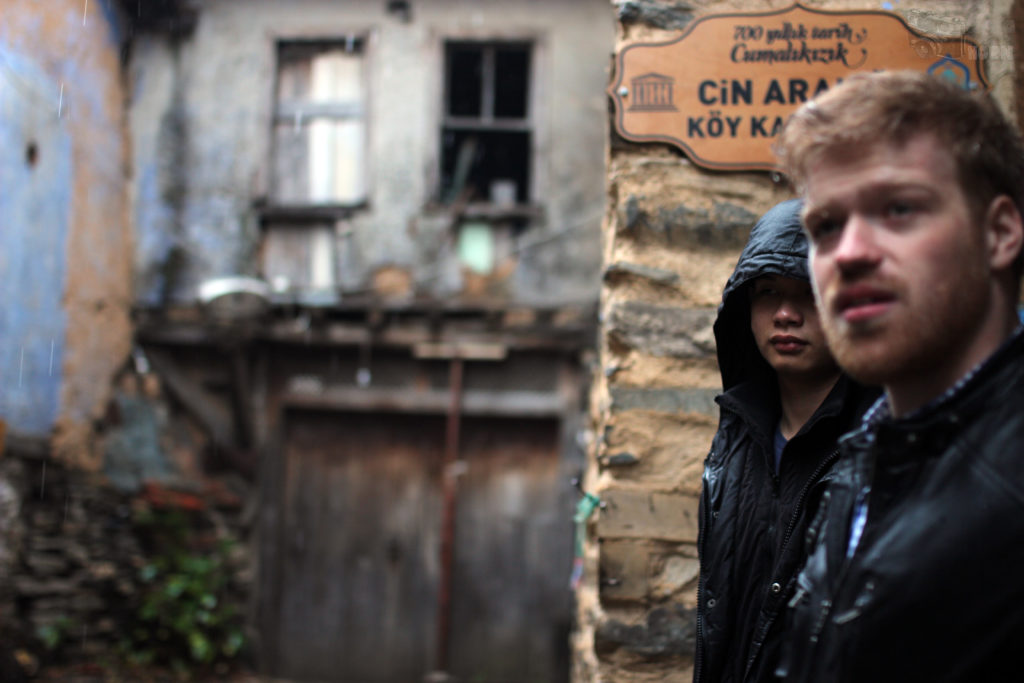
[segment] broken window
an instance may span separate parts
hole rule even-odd
[[[528,203],[529,199],[532,133],[529,96],[530,86],[531,45],[523,42],[483,42],[451,41],[445,45],[445,95],[441,163],[443,201],[450,202],[460,199],[504,205]]]
[[[307,41],[278,43],[278,73],[274,130],[273,194],[274,203],[288,205],[356,205],[366,200],[366,89],[363,39],[354,36],[338,41]]]

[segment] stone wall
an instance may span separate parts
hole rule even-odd
[[[241,494],[211,480],[202,486],[170,488],[152,481],[132,490],[113,486],[107,477],[63,464],[45,445],[8,444],[0,453],[0,644],[0,680],[23,680],[17,676],[54,670],[91,671],[120,668],[137,648],[123,648],[131,624],[136,623],[144,597],[153,584],[144,570],[162,555],[154,545],[155,536],[140,522],[147,513],[176,510],[188,524],[187,542],[194,551],[213,555],[216,544],[227,539],[234,542],[226,570],[228,594],[243,621],[253,572]],[[179,654],[187,660],[187,647]]]
[[[591,400],[593,435],[584,487],[603,501],[589,528],[574,645],[574,682],[689,681],[691,677],[697,580],[696,517],[703,461],[718,423],[713,397],[721,389],[711,328],[722,289],[754,222],[764,211],[792,194],[782,178],[766,173],[727,173],[699,170],[680,153],[661,144],[630,144],[610,132],[607,150],[607,201],[603,232],[604,273],[599,358]],[[876,9],[889,5],[915,27],[930,32],[952,18],[960,19],[985,52],[987,74],[997,97],[1009,112],[1013,110],[1013,26],[1008,19],[1011,1],[936,2],[906,0],[890,3],[819,1],[804,4],[825,9]],[[618,16],[617,50],[634,41],[655,42],[675,38],[691,20],[708,14],[779,9],[784,5],[775,2],[622,0],[611,3]]]

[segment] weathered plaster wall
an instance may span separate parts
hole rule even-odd
[[[345,292],[368,289],[378,268],[397,266],[434,296],[446,296],[445,261],[452,258],[449,235],[423,209],[437,194],[444,38],[453,37],[536,39],[539,78],[535,151],[543,160],[536,172],[534,195],[546,208],[546,220],[520,237],[518,267],[509,277],[510,297],[520,301],[553,302],[594,299],[598,284],[599,245],[597,237],[602,209],[604,88],[613,37],[613,18],[603,0],[498,1],[432,0],[411,3],[411,22],[386,11],[387,3],[340,3],[323,0],[216,0],[202,3],[195,32],[176,44],[166,37],[148,36],[137,41],[133,56],[131,113],[136,175],[134,197],[139,247],[136,254],[139,300],[157,304],[166,291],[172,301],[191,301],[197,283],[211,276],[256,272],[257,218],[251,206],[268,192],[276,39],[368,35],[370,168],[368,207],[337,231],[338,281]],[[183,178],[172,162],[183,162],[189,173]]]
[[[711,327],[721,290],[758,215],[791,193],[767,173],[719,173],[700,170],[679,153],[659,144],[630,144],[611,134],[608,154],[608,193],[603,235],[605,277],[601,300],[600,362],[591,399],[594,434],[585,486],[602,499],[586,548],[585,579],[578,593],[578,629],[574,638],[574,681],[585,682],[683,682],[691,679],[697,575],[696,515],[703,461],[718,421],[713,398],[720,388]],[[1014,106],[1013,26],[1009,20],[1010,2],[896,0],[889,2],[810,1],[805,5],[829,9],[894,9],[918,29],[940,33],[943,27],[960,26],[984,47],[987,73],[996,96],[1009,113]],[[619,17],[617,49],[632,41],[654,42],[674,38],[693,18],[716,13],[785,8],[789,2],[619,0],[610,4]]]
[[[0,365],[4,390],[0,394],[0,415],[14,431],[33,436],[54,436],[57,450],[72,461],[92,462],[84,447],[91,423],[105,407],[111,378],[130,348],[131,235],[126,220],[126,166],[118,18],[109,1],[54,0],[45,4],[28,0],[2,0],[0,30],[0,132],[4,153],[0,166],[0,215],[4,224],[0,236],[0,280],[5,302],[0,318]]]

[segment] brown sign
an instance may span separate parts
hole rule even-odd
[[[616,107],[615,127],[619,134],[630,141],[671,143],[679,147],[698,165],[721,170],[767,170],[773,167],[771,144],[787,117],[798,105],[857,71],[908,69],[927,71],[970,88],[989,88],[982,72],[977,44],[961,35],[944,40],[912,30],[898,14],[880,11],[834,12],[810,9],[798,4],[782,11],[711,15],[695,21],[676,40],[660,43],[636,43],[623,48],[618,55],[617,78],[609,90]]]

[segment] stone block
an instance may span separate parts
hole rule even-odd
[[[742,249],[758,216],[739,204],[715,201],[710,210],[705,208],[692,208],[682,203],[671,206],[644,206],[643,198],[636,195],[629,195],[619,211],[619,223],[625,231],[640,239],[652,240],[656,243],[675,248]]]
[[[621,648],[650,660],[693,656],[696,631],[695,622],[697,611],[675,604],[653,608],[648,614],[644,623],[626,624],[616,619],[608,619],[599,624],[594,633],[594,647],[599,657],[607,657]]]
[[[88,551],[82,543],[68,542],[65,551],[65,555],[79,566],[86,566],[90,563],[90,559]]]
[[[117,577],[118,571],[117,567],[113,562],[103,561],[99,561],[89,565],[88,572],[92,578],[100,581],[113,579]]]
[[[659,387],[666,388],[679,387],[717,389],[721,389],[721,380],[716,358],[712,357],[697,359],[680,359],[656,357],[633,350],[625,354],[618,354],[615,362],[608,363],[604,369],[606,375],[615,385],[651,388]]]
[[[597,525],[597,535],[603,539],[616,538],[640,538],[695,543],[697,538],[697,497],[673,493],[665,493],[620,489],[608,489],[599,494],[603,503]]]
[[[33,597],[45,595],[64,595],[73,593],[78,587],[78,582],[70,579],[38,579],[26,576],[14,576],[13,581],[14,589],[19,596],[26,597]]]
[[[599,565],[600,569],[600,593],[602,600],[611,600],[641,602],[652,601],[664,601],[676,597],[685,602],[691,593],[695,593],[695,587],[690,587],[699,575],[699,560],[685,554],[692,546],[632,539],[606,539],[600,545]]]
[[[607,282],[619,276],[631,276],[641,278],[661,285],[672,286],[679,284],[680,278],[678,274],[669,270],[641,264],[623,261],[618,261],[608,266],[604,272],[604,277]]]
[[[66,552],[69,542],[67,539],[61,537],[53,536],[36,535],[32,537],[32,548],[34,551],[47,552]]]
[[[715,354],[715,344],[712,327],[717,311],[712,308],[685,308],[658,305],[640,301],[627,301],[613,304],[607,314],[607,331],[610,337],[620,344],[654,356],[678,358],[702,358]]]
[[[659,558],[654,568],[654,573],[649,582],[649,592],[651,597],[657,600],[669,598],[687,588],[699,578],[699,562],[696,558],[686,557],[678,555],[671,555]]]
[[[683,415],[673,413],[646,411],[629,411],[615,414],[611,419],[610,429],[598,455],[598,464],[621,486],[628,481],[631,488],[699,494],[704,462],[717,426],[712,418],[691,413]],[[634,454],[638,460],[636,464],[626,467],[613,467],[607,461],[608,455],[624,453]]]
[[[25,559],[28,566],[36,577],[47,576],[53,576],[62,574],[68,569],[69,565],[67,560],[63,555],[50,553],[31,552]]]
[[[648,576],[650,560],[649,546],[642,541],[630,540],[606,540],[600,546],[600,598],[609,600],[642,601],[648,596]]]
[[[51,529],[57,527],[61,521],[53,510],[38,509],[33,511],[31,518],[31,524],[35,529],[33,530],[37,532],[41,529]]]
[[[38,598],[32,601],[32,610],[34,614],[54,615],[67,614],[68,610],[69,596],[60,596],[58,597],[48,597]]]
[[[116,634],[118,630],[118,623],[113,619],[108,617],[98,618],[95,622],[92,629],[95,633],[102,634]]]
[[[602,465],[606,467],[625,467],[634,465],[639,462],[639,458],[631,452],[620,452],[606,456],[601,459]]]
[[[714,400],[718,393],[718,389],[655,388],[649,389],[634,387],[620,387],[612,386],[609,391],[611,402],[610,408],[613,414],[631,410],[641,410],[675,414],[696,414],[718,420],[718,407]]]
[[[687,27],[694,17],[693,7],[685,3],[667,3],[654,0],[616,0],[618,20],[624,24],[637,23],[643,23],[655,28],[671,30],[681,30]]]
[[[80,591],[71,598],[70,602],[71,608],[78,612],[101,612],[107,607],[106,603],[95,593],[87,591]]]

